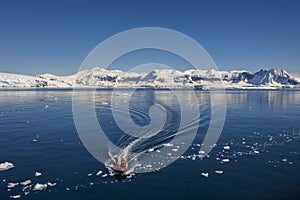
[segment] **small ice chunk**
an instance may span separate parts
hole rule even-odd
[[[38,177],[42,175],[42,173],[40,172],[35,172],[35,177]]]
[[[229,150],[230,148],[230,146],[224,146],[223,149],[225,150]]]
[[[103,178],[108,176],[108,174],[103,174],[102,176]]]
[[[155,149],[154,148],[150,148],[149,150],[148,148],[148,152],[154,152]]]
[[[46,189],[48,185],[46,184],[42,184],[38,183],[34,186],[33,190],[35,191],[42,190]]]
[[[230,160],[228,159],[222,159],[221,161],[225,163],[226,162],[230,162]]]
[[[88,176],[92,176],[93,174],[94,173],[89,173]]]
[[[31,184],[31,180],[26,180],[20,183],[20,184],[24,186],[26,186],[30,184]]]
[[[8,170],[14,167],[14,165],[12,163],[8,162],[3,162],[5,163],[1,163],[0,166],[0,171],[3,171]]]
[[[98,176],[102,174],[103,173],[100,169],[96,174],[96,176]]]
[[[259,154],[259,151],[256,150],[252,151],[256,154]]]
[[[202,151],[202,150],[197,153],[201,154],[205,154],[205,151]]]
[[[49,108],[49,105],[45,105],[45,109]]]
[[[156,152],[160,153],[161,151],[160,150],[156,150]]]
[[[210,173],[201,173],[201,175],[207,178],[208,178],[209,174]]]
[[[8,183],[7,188],[11,189],[20,184],[18,183]]]
[[[47,185],[51,187],[57,186],[56,185],[56,183],[54,183],[48,182]]]
[[[287,162],[287,159],[285,158],[281,160],[284,162]]]
[[[173,147],[173,144],[169,143],[165,143],[167,144],[163,144],[163,146],[168,147]]]
[[[177,149],[172,149],[172,151],[177,152],[179,150]]]
[[[216,170],[215,173],[218,174],[223,174],[223,171],[221,170]]]
[[[17,199],[21,197],[21,195],[14,195],[9,197],[12,199]]]

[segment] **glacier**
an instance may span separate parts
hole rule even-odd
[[[0,87],[3,88],[83,88],[87,87],[112,88],[132,88],[143,87],[158,88],[179,88],[204,89],[209,89],[222,87],[226,89],[269,89],[292,88],[300,88],[300,78],[290,74],[286,71],[282,69],[277,69],[261,70],[255,73],[244,70],[223,71],[209,70],[194,70],[194,69],[181,72],[176,70],[168,69],[153,70],[147,73],[126,72],[118,70],[107,70],[103,68],[95,67],[91,69],[80,71],[75,74],[67,76],[58,76],[50,74],[43,74],[35,76],[31,76],[7,73],[0,73]]]

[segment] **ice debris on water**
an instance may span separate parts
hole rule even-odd
[[[225,150],[229,150],[230,148],[230,146],[224,146],[223,149]]]
[[[98,176],[102,174],[103,173],[100,169],[96,174],[96,176]]]
[[[16,186],[20,184],[18,183],[14,183],[10,182],[12,183],[8,183],[7,188],[10,189],[14,188]]]
[[[20,184],[24,186],[31,184],[31,180],[26,180],[20,183]]]
[[[46,184],[42,184],[38,183],[34,186],[33,190],[35,191],[42,190],[46,189],[48,185]]]
[[[56,186],[56,183],[47,182],[49,183],[46,184],[50,187],[52,187]]]
[[[17,199],[21,197],[21,195],[14,195],[9,197],[12,199]]]
[[[230,160],[228,159],[222,159],[221,161],[225,163],[228,162],[230,162]]]
[[[201,175],[207,178],[208,178],[209,174],[210,173],[201,173]]]
[[[8,170],[14,167],[14,165],[12,163],[8,162],[3,162],[5,163],[1,163],[0,166],[0,171],[3,171]]]
[[[35,172],[35,177],[38,177],[42,175],[42,173],[40,172]]]
[[[215,173],[218,174],[223,174],[223,171],[221,170],[215,170]]]

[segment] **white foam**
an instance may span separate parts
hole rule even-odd
[[[3,162],[5,163],[1,163],[0,166],[0,171],[4,171],[12,168],[15,166],[11,163],[9,162]]]
[[[168,147],[173,147],[173,144],[169,143],[165,143],[167,144],[163,144],[163,146]]]

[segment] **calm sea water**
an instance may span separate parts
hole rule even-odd
[[[6,171],[0,171],[0,199],[8,199],[13,195],[21,194],[21,199],[127,199],[273,199],[299,199],[300,189],[300,91],[228,91],[224,97],[227,101],[227,113],[224,128],[216,147],[210,152],[209,156],[201,160],[199,158],[193,159],[193,155],[197,155],[201,143],[210,121],[210,100],[208,92],[196,91],[199,102],[201,115],[198,133],[192,145],[183,158],[179,159],[171,165],[157,172],[138,174],[133,178],[118,182],[115,177],[103,177],[94,175],[100,170],[106,172],[105,167],[89,154],[80,140],[75,127],[72,114],[72,90],[5,90],[0,92],[0,163],[7,161],[13,163],[15,167]],[[177,127],[179,118],[178,111],[178,102],[170,96],[168,91],[158,90],[139,90],[135,94],[130,103],[132,117],[137,124],[146,125],[149,121],[148,110],[156,98],[170,109],[170,118],[168,127]],[[122,133],[115,123],[109,108],[112,90],[97,90],[96,95],[96,110],[100,124],[111,140],[116,143],[122,141]],[[49,182],[58,184],[41,191],[34,191],[28,187],[25,191],[29,194],[25,195],[21,184],[8,191],[7,184],[11,182],[18,183],[28,179],[32,181],[32,187],[37,183],[45,183]],[[43,176],[35,177],[35,172],[41,172]],[[214,170],[221,170],[224,174],[216,174]],[[207,179],[200,173],[210,173]],[[195,91],[181,91],[187,95]],[[224,150],[223,146],[230,146],[230,150]],[[222,159],[229,159],[231,162],[221,162]]]

